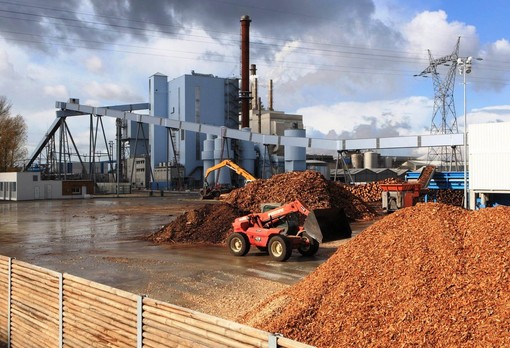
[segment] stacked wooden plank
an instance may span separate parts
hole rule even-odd
[[[287,337],[321,347],[397,347],[408,346],[431,347],[506,347],[510,345],[510,207],[489,208],[478,211],[468,211],[458,207],[436,203],[420,203],[415,206],[400,210],[378,221],[346,244],[342,245],[334,255],[319,268],[294,286],[268,300],[263,306],[259,305],[246,319],[248,323],[264,330],[282,333]],[[261,317],[260,313],[272,313]]]
[[[167,303],[136,295],[114,288],[67,274],[62,274],[14,260],[11,267],[12,287],[11,347],[58,347],[61,338],[64,347],[134,347],[141,346],[149,348],[172,347],[268,347],[271,339],[281,348],[311,348],[311,346],[238,323],[211,316]],[[0,294],[2,314],[7,312],[7,290],[2,288],[9,282],[9,259],[0,255],[0,283],[2,290]],[[1,323],[2,335],[0,339],[0,347],[8,343],[6,316]]]
[[[63,324],[64,342],[65,346],[80,347],[103,346],[128,347],[137,347],[137,337],[138,313],[137,309],[139,296],[107,286],[70,275],[64,274],[64,294],[63,301],[64,315]]]
[[[268,333],[260,330],[200,313],[162,302],[146,298],[143,302],[144,317],[143,321],[144,325],[144,346],[149,348],[164,347],[174,347],[179,345],[188,346],[233,347],[261,347],[268,343]]]
[[[11,343],[13,347],[58,347],[60,328],[59,322],[60,302],[59,298],[60,280],[60,274],[49,270],[31,265],[14,259],[12,263],[11,320]]]
[[[0,343],[7,343],[8,319],[8,298],[9,268],[9,264],[10,258],[0,255]]]

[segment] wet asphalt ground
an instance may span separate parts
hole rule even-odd
[[[64,272],[139,294],[148,294],[155,298],[185,306],[190,299],[189,294],[204,292],[206,287],[222,287],[240,279],[250,282],[264,280],[292,285],[311,272],[336,251],[338,243],[321,245],[319,252],[313,257],[302,257],[296,250],[287,262],[273,262],[267,254],[252,250],[246,257],[233,257],[224,246],[196,246],[156,245],[143,239],[185,211],[205,204],[193,193],[176,194],[170,193],[163,197],[145,196],[124,198],[110,197],[97,197],[90,199],[12,202],[0,201],[0,255],[11,257],[59,272]],[[366,227],[366,223],[352,224],[353,236]]]

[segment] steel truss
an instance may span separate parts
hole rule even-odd
[[[454,91],[456,72],[460,43],[460,37],[459,37],[452,54],[436,59],[433,58],[430,50],[428,50],[429,58],[429,66],[419,74],[415,75],[424,77],[431,75],[433,81],[434,93],[434,102],[432,118],[430,130],[430,134],[458,134],[458,128],[457,119],[454,101]],[[437,169],[451,171],[453,165],[458,171],[462,160],[462,155],[461,148],[456,146],[442,146],[438,147],[429,147],[427,159],[429,163],[435,162],[439,164]],[[449,67],[443,79],[437,69],[442,66]]]

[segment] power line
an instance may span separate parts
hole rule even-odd
[[[306,52],[307,56],[332,57],[359,60],[372,60],[379,63],[383,61],[419,64],[426,59],[409,57],[408,52],[376,48],[370,48],[334,43],[320,43],[300,41],[290,45],[286,44],[260,42],[254,41],[251,45],[265,49],[281,49],[284,45],[294,50],[294,53]],[[189,42],[205,43],[215,45],[238,47],[239,39],[227,39],[233,34],[217,31],[228,38],[193,34],[188,33],[183,39],[180,32],[156,30],[127,25],[78,20],[73,18],[54,16],[48,16],[27,12],[7,10],[0,10],[2,12],[39,18],[51,19],[65,22],[53,24],[88,30],[97,30],[128,34],[135,35],[161,38],[161,34],[170,35],[172,39],[177,39]],[[336,71],[344,72],[348,69],[363,71],[375,71],[374,73],[382,74],[380,69],[352,66],[336,66],[325,64],[303,64],[303,62],[292,62],[286,61],[284,65],[279,65],[288,69],[298,68],[302,69]],[[98,47],[85,47],[72,44],[48,43],[43,39],[56,39],[61,40],[61,38],[35,34],[10,31],[1,31],[13,35],[28,35],[41,38],[41,40],[32,40],[10,37],[5,39],[19,42],[34,43],[72,48],[99,49]],[[90,44],[109,45],[113,46],[164,52],[169,50],[154,48],[150,47],[81,39],[73,39],[73,42],[78,41]],[[144,23],[140,21],[78,12],[25,4],[26,5],[5,1],[0,1],[2,3],[48,10],[54,10],[76,14]],[[137,52],[107,48],[100,48],[104,50],[122,53],[185,59],[197,59],[182,56]],[[412,75],[411,71],[385,69],[387,74]],[[484,69],[495,71],[507,71],[503,65],[500,70],[493,65],[488,65]],[[14,18],[0,15],[0,18],[17,19],[26,21],[39,22],[35,19],[23,18]],[[200,54],[199,52],[170,50],[174,52],[189,54]],[[237,58],[237,56],[227,55],[221,55],[225,63],[231,62],[224,58]],[[164,26],[176,28],[180,31],[185,27],[165,24]],[[77,25],[72,23],[83,23],[95,26]],[[270,38],[271,40],[286,40],[277,38]],[[215,61],[211,59],[200,58],[202,60]],[[97,24],[104,28],[96,28]],[[344,48],[339,50],[333,48]],[[232,62],[237,63],[237,59]],[[197,40],[197,38],[206,40]],[[502,64],[506,62],[497,62]]]

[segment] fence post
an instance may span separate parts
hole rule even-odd
[[[276,334],[269,333],[268,340],[268,348],[278,348],[278,338],[283,336],[281,334],[275,333]]]
[[[59,275],[59,348],[63,348],[63,275],[61,272]]]
[[[137,348],[142,348],[143,336],[143,299],[146,295],[139,295],[137,301]]]
[[[8,303],[7,324],[7,347],[10,348],[11,346],[11,314],[12,300],[11,296],[12,282],[12,258],[9,257],[8,264]]]

